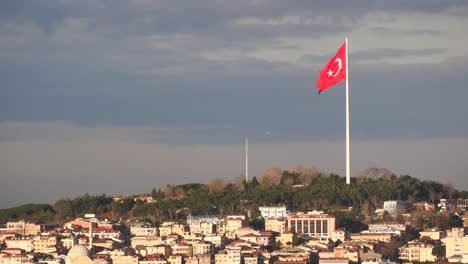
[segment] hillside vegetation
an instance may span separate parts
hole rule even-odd
[[[94,196],[86,194],[72,199],[60,199],[54,205],[40,204],[30,204],[12,208],[0,210],[0,225],[9,221],[22,219],[49,224],[64,222],[90,212],[116,220],[137,217],[156,222],[179,219],[189,214],[198,215],[223,215],[244,213],[248,211],[254,216],[258,216],[258,206],[285,205],[292,211],[324,210],[338,215],[349,207],[353,208],[350,214],[355,218],[373,214],[376,208],[381,207],[384,200],[405,200],[411,202],[420,201],[437,202],[442,198],[468,198],[468,191],[459,191],[451,187],[432,181],[422,181],[407,175],[397,176],[392,173],[377,177],[353,177],[350,185],[345,185],[345,179],[337,175],[327,175],[302,171],[280,171],[273,169],[258,178],[254,178],[248,182],[240,179],[235,182],[227,183],[217,178],[206,184],[186,184],[174,186],[170,185],[160,189],[153,189],[151,194],[155,202],[149,203],[129,197],[115,202],[112,197],[105,195]]]

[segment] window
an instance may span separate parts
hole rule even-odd
[[[323,220],[323,233],[327,233],[328,235],[328,221],[327,220]]]
[[[296,220],[291,220],[290,223],[291,223],[291,227],[290,228],[291,232],[296,232]]]
[[[311,220],[309,221],[310,233],[315,234],[315,221],[313,220]]]
[[[309,233],[309,220],[304,220],[304,224],[303,233]]]
[[[297,223],[297,232],[299,233],[303,233],[302,230],[303,230],[302,227],[302,220],[298,220]]]
[[[317,220],[316,223],[317,224],[316,231],[319,235],[320,234],[322,233],[321,220]]]

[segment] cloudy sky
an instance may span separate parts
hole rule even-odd
[[[380,0],[345,1],[247,0],[199,0],[195,1],[159,0],[0,0],[0,209],[31,202],[53,202],[62,197],[73,197],[82,193],[101,194],[143,193],[168,184],[208,181],[213,178],[232,179],[244,173],[244,138],[248,135],[250,144],[250,175],[259,175],[269,168],[317,167],[326,172],[344,174],[345,90],[342,82],[318,96],[315,85],[318,72],[334,54],[348,36],[349,43],[349,74],[351,118],[351,171],[353,176],[369,167],[386,168],[398,174],[408,174],[424,180],[436,180],[468,191],[468,105],[468,1],[442,0],[384,1]]]

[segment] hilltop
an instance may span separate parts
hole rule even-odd
[[[155,223],[170,220],[184,218],[187,214],[200,215],[212,214],[217,215],[225,215],[249,212],[255,217],[259,215],[258,206],[283,204],[293,211],[323,210],[336,213],[346,212],[347,215],[363,219],[374,214],[375,209],[380,207],[385,200],[403,200],[411,203],[418,202],[436,203],[442,198],[468,198],[468,192],[456,190],[452,187],[432,181],[423,181],[407,175],[401,175],[387,174],[378,176],[370,175],[353,178],[350,185],[346,185],[344,178],[334,174],[311,173],[307,171],[283,171],[273,170],[257,178],[253,178],[247,182],[241,179],[227,183],[219,179],[213,180],[206,184],[192,183],[177,185],[168,185],[164,188],[156,189],[145,195],[132,195],[120,197],[112,197],[105,194],[94,196],[87,194],[73,198],[60,199],[52,205],[44,204],[30,204],[12,208],[0,210],[0,225],[9,221],[23,219],[49,224],[62,223],[90,212],[113,219],[144,218]]]

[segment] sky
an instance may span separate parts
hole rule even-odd
[[[315,83],[320,70],[336,52],[347,36],[349,45],[350,134],[351,140],[351,176],[356,176],[369,167],[386,168],[397,174],[407,174],[422,180],[432,180],[451,185],[460,190],[468,190],[468,88],[468,1],[442,0],[385,1],[381,0],[344,1],[224,0],[9,0],[0,2],[0,209],[27,203],[52,203],[61,198],[71,198],[85,193],[114,195],[143,193],[172,184],[195,182],[205,183],[216,178],[229,181],[245,173],[244,140],[249,137],[249,177],[258,176],[270,168],[315,167],[326,173],[345,174],[345,86],[343,81],[318,96]]]

